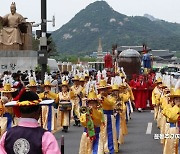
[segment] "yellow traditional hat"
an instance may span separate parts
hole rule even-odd
[[[65,80],[64,80],[61,85],[62,86],[67,86],[68,87],[69,86],[67,81]]]
[[[29,87],[37,87],[39,84],[38,85],[34,79],[32,79],[28,82],[30,83],[26,86]]]
[[[28,83],[27,87],[35,87],[39,85],[37,83],[36,80],[35,72],[32,73],[34,74],[29,74],[29,85]]]
[[[127,88],[127,85],[123,83],[121,84],[120,84],[119,88],[122,89]]]
[[[16,91],[16,89],[15,88],[11,88],[11,85],[7,83],[8,84],[5,84],[1,91],[1,92],[6,93],[11,93]]]
[[[101,79],[99,83],[99,85],[97,89],[102,89],[110,87],[108,86],[106,80],[102,79]]]
[[[175,98],[180,97],[180,88],[179,88],[175,90],[173,94],[169,95],[170,98]]]
[[[48,86],[53,87],[53,85],[51,83],[51,78],[46,72],[44,82],[45,83],[41,86]]]
[[[79,81],[81,82],[85,82],[85,77],[81,77]]]
[[[79,81],[79,79],[78,75],[75,75],[73,79],[71,80],[75,81]]]
[[[121,71],[120,76],[121,78],[125,78],[125,76]]]
[[[161,87],[159,88],[163,88],[164,89],[168,87],[164,84],[163,84],[159,86]]]
[[[12,80],[11,76],[9,76],[5,75],[4,78],[3,85],[3,89],[2,87],[1,92],[6,93],[11,93],[16,91],[18,89],[12,88]]]
[[[43,85],[44,86],[51,86],[52,88],[52,85],[50,81],[45,81]]]
[[[89,74],[85,73],[85,78],[89,78]]]
[[[97,101],[98,100],[97,95],[93,89],[91,92],[89,92],[87,99],[89,101]]]
[[[158,78],[155,82],[156,84],[161,83],[162,83],[162,79],[160,78]]]
[[[113,84],[115,85],[112,85],[112,89],[110,90],[115,91],[119,91],[119,86],[117,84]]]

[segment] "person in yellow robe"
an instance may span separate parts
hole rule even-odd
[[[160,129],[160,134],[166,134],[166,131],[168,126],[167,122],[166,117],[163,113],[163,112],[165,108],[165,106],[169,105],[168,104],[168,100],[169,102],[168,98],[169,100],[170,90],[167,88],[166,87],[163,91],[163,94],[160,100],[161,104],[160,102],[161,106],[160,105],[161,109],[161,114]],[[163,137],[160,142],[162,143],[160,144],[164,144],[165,143],[165,139]]]
[[[153,91],[152,92],[152,104],[154,107],[154,120],[157,120],[159,108],[160,99],[161,95],[162,92],[160,88],[162,85],[162,79],[160,78],[159,77],[155,83],[157,84]]]
[[[127,115],[126,117],[127,113],[127,110],[126,103],[128,100],[130,96],[127,90],[127,89],[126,85],[122,84],[121,84],[119,88],[119,96],[122,102],[122,108],[121,119],[122,133],[123,135],[127,135],[128,133],[128,131],[126,121],[127,121],[126,119]]]
[[[79,109],[82,104],[82,98],[81,100],[82,93],[82,89],[83,89],[79,82],[79,78],[76,74],[72,80],[73,80],[73,87],[72,85],[71,90],[74,94],[74,96],[71,101],[72,101],[73,109],[72,108],[74,120],[75,122],[74,126],[79,126],[80,128],[80,124],[79,117],[80,119]]]
[[[89,92],[87,99],[87,106],[82,106],[80,109],[80,121],[83,127],[85,127],[84,131],[82,135],[80,143],[79,154],[103,154],[104,152],[103,143],[102,130],[104,121],[103,120],[103,112],[100,104],[96,94],[94,90],[93,90]]]
[[[99,92],[98,98],[101,99],[102,108],[103,108],[105,122],[105,126],[103,130],[104,140],[104,149],[106,153],[113,153],[118,152],[118,148],[117,135],[115,123],[114,111],[113,111],[115,106],[116,100],[115,98],[110,95],[108,95],[108,93],[110,86],[108,86],[106,81],[103,79],[101,79],[98,88],[98,94]]]
[[[124,137],[122,129],[122,119],[121,121],[122,115],[122,111],[123,103],[119,96],[119,86],[117,84],[113,84],[115,85],[112,85],[112,94],[111,94],[116,100],[114,111],[114,113],[116,120],[116,127],[117,135],[118,145],[121,144],[125,143],[124,142]]]
[[[13,108],[11,107],[8,108],[6,107],[5,106],[6,103],[13,100],[13,98],[12,93],[16,91],[16,89],[14,88],[12,88],[12,80],[11,76],[9,76],[5,75],[3,83],[3,87],[0,92],[1,92],[1,97],[0,101],[1,107],[1,115],[0,120],[1,130],[1,134],[2,134],[7,130],[9,130],[14,124],[15,126],[14,115]]]
[[[171,101],[171,106],[169,106],[164,113],[166,116],[170,126],[168,133],[168,137],[165,141],[164,149],[163,150],[163,154],[178,154],[180,151],[178,144],[179,146],[179,137],[177,135],[179,134],[180,122],[180,93],[180,89],[178,89],[174,92],[175,93],[170,95]]]
[[[67,132],[68,132],[68,127],[70,126],[71,114],[72,107],[71,98],[72,98],[74,94],[73,95],[72,91],[69,91],[69,86],[67,81],[65,81],[67,80],[63,81],[61,85],[62,91],[58,93],[59,104],[58,111],[58,122],[59,122],[61,127],[63,127],[62,131]]]
[[[56,122],[57,124],[56,120],[57,120],[54,106],[52,105],[48,105],[50,106],[42,106],[42,121],[41,121],[43,128],[49,130],[47,131],[51,131],[56,130]],[[44,87],[44,92],[43,92],[39,94],[39,98],[45,100],[51,99],[54,100],[54,105],[57,105],[58,103],[58,95],[55,93],[51,91],[51,87],[52,87],[50,80],[50,75],[49,77],[46,73],[45,76],[44,84],[41,86]]]
[[[86,104],[86,96],[87,98],[86,93],[86,81],[84,76],[82,76],[79,81],[82,88],[80,95],[82,103],[82,106],[85,106]]]

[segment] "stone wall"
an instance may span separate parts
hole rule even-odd
[[[13,72],[17,72],[19,70],[23,71],[32,69],[34,70],[37,65],[37,61],[38,59],[37,55],[37,51],[27,50],[21,50],[19,51],[0,51],[0,73],[1,73],[7,70]]]

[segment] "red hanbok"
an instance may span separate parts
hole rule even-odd
[[[137,108],[141,108],[143,109],[147,107],[148,89],[147,91],[148,84],[145,82],[141,80],[140,80],[136,82],[136,91],[135,106]]]

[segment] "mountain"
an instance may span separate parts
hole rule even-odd
[[[119,13],[114,10],[109,6],[107,2],[103,1],[97,1],[92,3],[78,13],[67,23],[57,30],[52,33],[52,36],[55,43],[59,52],[65,54],[83,55],[92,53],[93,51],[97,51],[98,43],[98,39],[101,38],[102,42],[103,51],[111,50],[112,44],[124,45],[142,45],[142,43],[146,43],[150,48],[155,49],[161,49],[180,50],[180,44],[179,46],[180,38],[180,24],[167,22],[162,20],[158,20],[152,21],[146,17],[136,16],[127,16]]]

